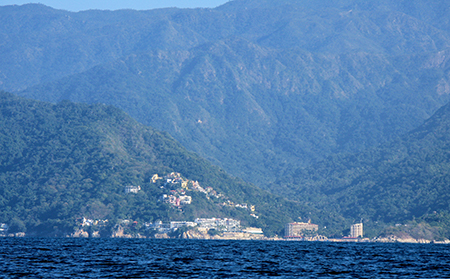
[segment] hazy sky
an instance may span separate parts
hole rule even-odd
[[[17,4],[18,5],[29,3],[39,3],[58,9],[62,9],[72,11],[76,11],[92,9],[112,10],[123,9],[128,9],[145,10],[158,8],[171,7],[187,8],[206,7],[210,8],[219,6],[229,1],[227,0],[37,0],[39,1],[32,0],[0,0],[0,6]]]

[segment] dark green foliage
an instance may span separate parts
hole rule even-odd
[[[421,219],[426,222],[443,229],[440,235],[450,236],[448,213],[450,204],[450,103],[441,109],[421,126],[410,133],[389,143],[356,155],[338,156],[333,156],[313,166],[285,174],[277,183],[280,191],[298,201],[312,204],[327,211],[333,211],[350,221],[357,221],[363,219],[366,224],[383,229],[377,223],[387,224],[406,223],[414,219]]]
[[[450,101],[448,67],[445,61],[450,43],[447,4],[443,1],[382,1],[373,4],[358,0],[330,1],[295,0],[287,1],[242,1],[230,2],[216,9],[163,9],[151,11],[119,11],[113,12],[91,11],[76,13],[55,10],[39,5],[0,8],[0,21],[6,35],[3,45],[12,47],[0,47],[0,76],[1,88],[8,90],[23,90],[18,94],[45,101],[56,102],[67,99],[77,102],[106,103],[121,108],[142,123],[170,133],[181,144],[229,172],[266,189],[285,169],[305,166],[336,153],[360,151],[390,140],[418,126],[441,106]]]
[[[125,184],[142,184],[154,172],[166,173],[174,170],[223,191],[237,202],[244,202],[247,196],[255,197],[262,218],[246,220],[251,225],[267,227],[270,234],[279,233],[284,222],[300,217],[312,219],[327,227],[328,234],[338,234],[353,221],[367,220],[374,232],[382,229],[382,224],[419,217],[434,210],[446,209],[447,175],[447,149],[434,147],[436,139],[426,139],[417,145],[399,141],[360,155],[349,155],[392,141],[417,127],[450,100],[450,69],[448,60],[450,43],[450,17],[447,0],[364,1],[360,0],[235,0],[215,9],[163,9],[151,11],[89,11],[77,13],[56,10],[40,5],[8,6],[0,8],[1,41],[0,52],[0,88],[25,96],[55,103],[68,99],[75,102],[108,104],[122,109],[140,122],[168,133],[184,146],[236,176],[301,204],[286,203],[229,176],[188,152],[177,153],[178,144],[166,134],[151,130],[136,137],[126,137],[141,126],[133,122],[127,131],[119,130],[120,125],[107,126],[95,119],[112,114],[120,122],[121,113],[105,106],[90,106],[92,121],[85,123],[69,117],[66,122],[76,125],[59,133],[53,131],[63,126],[55,108],[72,111],[69,115],[78,115],[84,111],[71,103],[61,103],[52,108],[50,115],[32,115],[35,138],[31,139],[19,122],[3,127],[8,136],[1,139],[7,153],[0,153],[4,170],[16,176],[4,176],[3,181],[28,186],[23,191],[43,193],[28,201],[7,190],[0,197],[0,205],[11,211],[11,199],[20,211],[36,204],[57,224],[68,208],[76,208],[88,214],[121,218],[141,218],[127,211],[128,206],[137,207],[145,218],[183,218],[211,213],[238,216],[240,211],[217,207],[210,201],[202,199],[201,208],[188,208],[182,213],[149,201],[162,215],[154,214],[145,205],[149,197],[162,194],[158,189],[150,188],[122,202],[116,191]],[[67,197],[63,206],[42,197],[59,194],[62,187],[70,187],[75,198],[87,202],[83,206],[75,204]],[[54,134],[44,140],[34,128]],[[14,109],[5,109],[4,115],[13,117]],[[106,189],[100,195],[91,189]],[[38,221],[30,220],[24,223],[39,225]]]
[[[65,101],[55,105],[22,99],[10,94],[0,92],[0,189],[0,221],[10,224],[12,232],[26,231],[31,234],[52,235],[63,235],[71,233],[81,217],[93,219],[109,219],[108,226],[101,228],[101,235],[108,235],[119,219],[137,220],[140,224],[160,220],[192,220],[198,217],[231,217],[242,220],[244,224],[254,221],[247,211],[222,206],[207,199],[205,194],[192,192],[193,203],[181,211],[159,201],[164,191],[149,181],[154,173],[162,175],[172,172],[180,172],[188,179],[197,180],[205,187],[212,186],[215,190],[236,202],[255,204],[267,227],[274,225],[278,229],[284,225],[278,222],[272,223],[271,219],[288,220],[300,214],[299,208],[289,208],[293,205],[228,175],[193,153],[187,151],[166,134],[141,125],[121,111],[110,106],[77,104]],[[124,187],[128,185],[142,185],[142,190],[136,194],[124,194]],[[273,205],[277,202],[285,207],[285,211],[273,211]]]

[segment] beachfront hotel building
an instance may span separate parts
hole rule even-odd
[[[300,222],[293,222],[295,223],[290,223],[286,224],[285,229],[285,237],[288,238],[293,238],[302,237],[306,235],[304,234],[309,234],[318,231],[318,225],[310,223],[310,222],[306,223]]]
[[[353,238],[363,237],[363,223],[359,223],[357,224],[353,224],[350,229],[350,236]]]

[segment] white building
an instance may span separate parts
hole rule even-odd
[[[180,204],[191,204],[192,200],[192,197],[190,196],[180,196],[179,198]]]
[[[263,234],[263,232],[261,228],[257,228],[250,227],[243,229],[243,232],[253,234]]]
[[[194,222],[184,221],[173,221],[166,223],[161,222],[163,221],[158,221],[154,223],[144,223],[145,227],[148,229],[153,229],[159,232],[160,233],[169,233],[175,231],[180,228],[183,227],[194,227],[198,225]]]
[[[293,222],[295,223],[290,223],[286,224],[285,229],[285,237],[289,238],[302,237],[309,234],[314,233],[318,231],[318,226],[317,224],[313,224],[309,222],[308,223],[298,222]]]
[[[363,237],[363,223],[359,223],[357,224],[353,224],[350,229],[350,236],[353,238]]]
[[[220,219],[222,218],[199,218],[195,219],[195,221],[199,226],[200,227],[210,229],[232,230],[240,227],[240,221],[238,220],[230,219],[226,218]]]
[[[7,232],[9,228],[7,224],[1,223],[0,224],[0,233]]]
[[[206,228],[210,229],[218,227],[217,226],[217,222],[216,224],[217,219],[215,218],[196,218],[195,221],[200,227]]]
[[[124,192],[127,194],[130,193],[135,193],[135,194],[139,192],[141,189],[141,187],[139,186],[125,186]]]

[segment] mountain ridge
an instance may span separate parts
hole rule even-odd
[[[159,51],[138,55],[131,55],[127,59],[97,67],[83,74],[21,92],[20,95],[46,101],[59,101],[65,99],[89,103],[106,102],[124,109],[141,122],[169,132],[184,145],[238,176],[247,177],[268,173],[263,164],[252,170],[246,161],[253,157],[259,162],[266,160],[284,161],[289,157],[288,164],[307,164],[335,151],[357,151],[404,133],[418,125],[449,98],[447,87],[448,67],[441,63],[430,69],[421,66],[419,71],[411,70],[410,62],[401,61],[394,64],[383,56],[376,56],[364,53],[334,56],[325,56],[302,52],[277,51],[263,48],[244,40],[232,40],[197,48],[191,51]],[[230,158],[234,154],[244,157],[249,153],[248,159]],[[427,84],[416,80],[417,75],[422,75]],[[424,58],[429,61],[440,59],[439,54],[435,58]],[[244,58],[250,52],[253,59]],[[261,180],[251,180],[259,185]],[[418,94],[423,90],[431,92]],[[158,119],[167,119],[164,123]],[[234,143],[238,138],[241,143]],[[227,147],[230,143],[235,147]],[[247,174],[241,173],[247,169]]]

